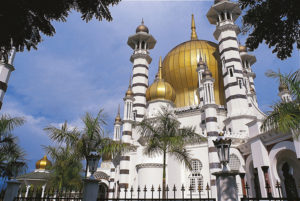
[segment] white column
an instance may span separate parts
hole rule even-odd
[[[0,61],[0,109],[1,109],[5,93],[7,89],[7,85],[10,77],[11,72],[14,71],[14,67],[12,65],[5,63],[4,63]]]

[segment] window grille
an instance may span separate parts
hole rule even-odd
[[[192,170],[189,176],[189,179],[190,185],[192,188],[193,189],[192,192],[198,192],[199,185],[202,190],[203,190],[203,177],[201,173],[202,165],[201,161],[197,160],[192,160]]]
[[[230,157],[229,164],[228,164],[231,170],[239,170],[240,168],[241,163],[240,162],[239,158],[234,154],[230,154]]]

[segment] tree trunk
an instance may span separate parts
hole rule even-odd
[[[163,172],[162,187],[162,198],[165,199],[166,199],[166,190],[165,192],[166,188],[166,151],[164,151],[163,154]]]

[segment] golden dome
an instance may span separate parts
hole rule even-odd
[[[239,46],[239,51],[242,52],[247,52],[247,47],[242,45]]]
[[[49,168],[51,165],[52,167],[52,165],[51,161],[48,160],[46,154],[44,157],[36,162],[36,169],[44,170]]]
[[[118,111],[117,115],[115,119],[115,123],[120,123],[121,122],[120,111],[120,104],[118,107]]]
[[[173,102],[175,101],[176,96],[174,88],[167,82],[162,78],[162,69],[161,56],[160,58],[159,65],[159,69],[158,74],[153,84],[149,87],[148,88],[146,92],[146,99],[147,101],[160,100],[167,100]]]
[[[163,63],[163,67],[162,71],[164,80],[171,84],[174,88],[176,93],[176,98],[175,103],[176,107],[181,107],[195,105],[199,105],[199,99],[197,95],[198,83],[198,75],[196,71],[197,67],[197,59],[200,55],[206,57],[207,65],[212,74],[212,76],[215,80],[214,84],[214,88],[216,104],[220,105],[224,105],[225,101],[224,94],[224,88],[221,65],[220,58],[218,50],[218,45],[212,42],[207,41],[203,40],[191,40],[180,44],[174,48],[168,53],[164,59]]]
[[[138,26],[136,30],[136,33],[140,32],[144,32],[149,33],[149,31],[148,27],[144,25],[144,23],[143,18],[141,23],[142,24]]]

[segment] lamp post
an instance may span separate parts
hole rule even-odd
[[[97,169],[98,164],[100,159],[100,155],[97,152],[93,151],[94,152],[90,152],[90,153],[87,158],[86,158],[89,170],[89,171],[91,174],[90,178],[87,179],[87,178],[83,180],[84,184],[83,197],[83,201],[97,201],[98,192],[99,188],[99,180],[96,180],[93,176]]]
[[[223,166],[223,171],[228,171],[227,165],[229,162],[229,158],[230,148],[232,140],[231,139],[219,138],[214,141],[213,142],[217,150],[217,152],[220,162]]]
[[[230,149],[232,141],[233,140],[224,138],[223,133],[220,133],[219,137],[215,140],[213,142],[217,150],[217,152],[220,162],[223,166],[223,168],[221,171],[213,173],[216,177],[216,181],[218,196],[218,201],[227,201],[229,200],[234,201],[238,201],[238,196],[236,180],[236,176],[239,172],[228,170],[227,165],[229,162]]]
[[[100,156],[95,150],[94,152],[90,152],[89,157],[88,155],[87,160],[89,171],[91,174],[90,179],[94,179],[94,176],[93,176],[97,169],[100,158]]]

